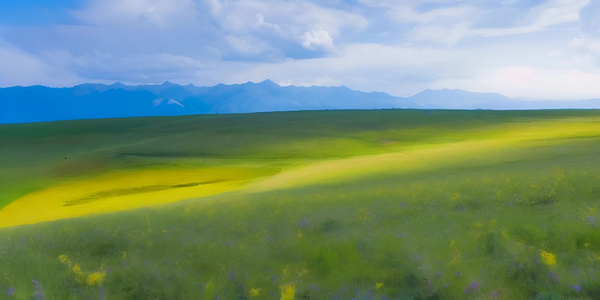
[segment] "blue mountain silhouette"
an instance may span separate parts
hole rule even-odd
[[[155,85],[126,85],[119,82],[109,85],[87,83],[68,88],[54,88],[39,86],[0,88],[0,123],[42,122],[47,121],[81,119],[202,114],[308,110],[351,109],[418,108],[425,109],[546,109],[569,108],[600,108],[600,99],[593,99],[578,101],[524,101],[512,99],[496,93],[475,93],[459,90],[426,90],[407,98],[396,97],[380,92],[364,92],[350,89],[344,86],[336,87],[314,87],[281,86],[269,80],[258,83],[252,82],[228,85],[220,84],[210,87],[199,87],[192,85],[181,85],[167,82]]]

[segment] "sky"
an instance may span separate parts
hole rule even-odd
[[[496,92],[513,98],[568,100],[600,98],[600,0],[440,0],[424,1],[402,0],[72,0],[1,0],[0,5],[0,87],[39,85],[66,87],[86,82],[135,84],[171,82],[204,86],[272,80],[281,85],[313,86],[344,86],[364,91],[382,91],[397,96],[410,96],[425,89],[461,89],[474,92]]]

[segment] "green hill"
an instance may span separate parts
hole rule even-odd
[[[0,125],[0,228],[0,291],[0,295],[24,300],[43,295],[48,299],[292,299],[523,298],[600,298],[597,272],[600,266],[599,193],[600,167],[600,111],[465,111],[381,110],[377,111],[325,111],[90,120]]]

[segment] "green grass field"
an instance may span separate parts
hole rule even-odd
[[[600,299],[600,111],[461,111],[381,110],[377,111],[330,111],[93,120],[0,125],[0,299],[469,299]]]

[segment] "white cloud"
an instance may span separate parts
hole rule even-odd
[[[268,47],[262,41],[255,39],[251,37],[240,37],[233,35],[226,35],[225,39],[231,48],[232,48],[238,53],[245,55],[256,55],[260,54],[265,51]]]
[[[570,47],[593,57],[590,63],[594,65],[600,65],[600,0],[591,0],[588,4],[581,8],[579,12],[582,28],[582,36],[573,38],[569,44]]]
[[[369,22],[364,17],[353,13],[321,7],[315,4],[305,1],[273,1],[238,0],[223,3],[218,13],[212,13],[221,28],[230,35],[250,35],[260,36],[266,34],[274,34],[271,38],[275,48],[278,42],[274,37],[288,42],[292,41],[305,48],[316,49],[312,46],[331,46],[335,37],[340,35],[344,30],[363,30]]]
[[[424,26],[418,27],[413,30],[409,33],[409,37],[415,41],[423,41],[438,44],[444,45],[451,46],[455,44],[464,38],[469,35],[469,23],[459,23],[452,26]]]
[[[586,34],[595,36],[600,35],[600,1],[596,0],[590,0],[579,12],[580,19],[581,19],[584,31]]]
[[[532,33],[546,30],[554,26],[567,23],[573,23],[579,21],[579,11],[589,0],[571,0],[567,1],[563,0],[556,0],[554,1],[549,1],[545,4],[534,8],[527,17],[526,25],[509,27],[507,28],[492,28],[476,29],[472,31],[473,35],[485,37],[489,37],[520,34]]]
[[[157,25],[161,27],[168,27],[174,24],[181,24],[181,22],[192,20],[196,15],[196,3],[192,0],[92,0],[81,10],[73,12],[74,15],[84,22],[94,24],[100,24],[112,26],[116,23],[127,23],[150,24]]]
[[[407,6],[399,4],[392,7],[390,14],[397,22],[406,23],[417,23],[422,25],[435,24],[439,25],[446,24],[453,24],[457,22],[463,21],[478,13],[478,9],[468,6],[461,6],[437,9],[422,13],[415,12],[414,7]]]
[[[433,87],[440,88],[450,86],[471,91],[479,91],[484,92],[495,91],[511,97],[521,98],[542,99],[575,100],[581,99],[596,98],[600,95],[600,73],[594,72],[588,72],[577,69],[541,69],[522,66],[512,66],[510,67],[502,67],[484,71],[469,78],[464,78],[444,79],[435,83]]]
[[[0,86],[31,85],[38,85],[61,86],[68,85],[80,81],[74,74],[66,70],[58,68],[48,64],[41,58],[26,52],[0,39]]]
[[[177,82],[184,82],[193,76],[205,66],[202,63],[189,57],[179,56],[163,53],[140,55],[116,56],[109,53],[96,52],[87,55],[71,57],[72,64],[71,68],[75,70],[84,77],[94,80],[106,80],[130,82],[141,82],[154,83],[161,82],[167,79]]]
[[[476,1],[437,1],[427,2],[440,5],[440,7],[421,12],[417,8],[424,2],[418,1],[360,0],[370,6],[385,8],[389,17],[397,23],[414,25],[407,36],[414,41],[418,42],[425,41],[447,45],[453,45],[464,38],[471,37],[492,37],[532,33],[543,31],[557,25],[579,21],[579,10],[590,0],[551,0],[541,5],[532,7],[522,20],[515,21],[511,26],[475,28],[472,25],[487,13],[493,12],[495,8],[491,8]],[[509,2],[504,5],[514,5],[514,2]]]
[[[303,39],[302,47],[310,49],[315,49],[318,47],[323,47],[330,50],[333,46],[333,40],[327,31],[323,30],[311,30],[310,32],[305,32],[302,37]]]
[[[569,42],[568,46],[572,48],[580,48],[584,46],[585,46],[585,39],[576,37]]]
[[[262,14],[258,13],[256,15],[258,28],[259,27],[263,27],[272,30],[282,35],[283,31],[279,25],[275,24],[265,21],[265,17]]]
[[[211,12],[212,14],[216,14],[220,12],[222,8],[222,5],[220,0],[206,0],[206,2],[209,6],[211,8]]]

